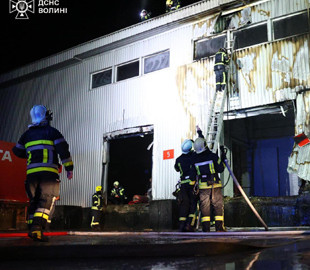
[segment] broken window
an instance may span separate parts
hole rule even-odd
[[[267,24],[265,23],[257,26],[248,28],[234,32],[235,42],[234,49],[238,49],[266,42],[268,41]]]
[[[274,32],[274,39],[278,39],[309,32],[309,28],[308,15],[307,13],[303,13],[301,14],[300,14],[288,17],[282,19],[276,20],[273,22]]]
[[[225,47],[225,43],[226,35],[222,35],[215,38],[209,39],[199,40],[195,41],[194,46],[194,60],[198,60],[203,58],[208,57],[215,55],[219,48],[224,47]]]
[[[147,57],[144,60],[144,74],[145,74],[159,70],[169,67],[170,61],[170,53],[169,51],[165,51],[158,54]]]
[[[243,9],[239,12],[235,12],[224,16],[220,13],[217,18],[215,24],[214,29],[214,33],[219,33],[229,29],[231,30],[240,28],[246,25],[251,23],[252,18],[251,17],[251,9],[252,8],[248,7]]]
[[[117,81],[119,81],[123,80],[137,76],[139,76],[139,61],[135,61],[133,62],[119,66],[117,68]]]
[[[216,21],[214,28],[214,33],[219,33],[223,32],[223,31],[228,29],[232,18],[232,15],[227,16],[223,16],[219,15]]]
[[[92,74],[91,79],[92,77],[91,84],[91,89],[92,89],[112,83],[112,69],[108,69],[108,70],[101,71],[97,73]]]

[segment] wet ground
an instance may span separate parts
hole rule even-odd
[[[97,233],[85,232],[71,232],[51,233],[48,243],[34,242],[23,234],[0,234],[0,269],[115,269],[221,269],[225,270],[242,269],[310,269],[310,230],[288,230],[282,231],[277,229],[269,231],[237,231],[222,233],[203,233],[199,232],[193,233],[163,232],[108,232]]]

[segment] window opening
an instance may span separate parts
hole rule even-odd
[[[267,23],[265,23],[257,26],[244,29],[234,32],[235,42],[235,49],[238,49],[266,42],[268,41]]]
[[[117,81],[119,81],[134,77],[139,76],[139,61],[134,61],[136,62],[133,62],[119,66],[117,68]]]
[[[301,34],[309,32],[308,14],[306,13],[296,15],[280,19],[274,20],[273,24],[274,30],[274,39],[278,39],[287,37]]]
[[[225,43],[226,35],[221,35],[223,36],[220,36],[210,39],[199,40],[195,41],[194,46],[194,60],[198,60],[203,58],[212,56],[216,54],[216,53],[219,49],[220,48],[225,46]]]
[[[92,77],[91,84],[91,89],[92,89],[112,83],[112,69],[108,69],[108,70],[101,71],[97,73],[92,74],[91,79]]]
[[[144,74],[145,74],[159,70],[166,68],[170,66],[170,52],[168,51],[166,51],[161,53],[147,57],[144,60]]]

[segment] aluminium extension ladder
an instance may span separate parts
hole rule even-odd
[[[213,153],[217,152],[220,139],[221,133],[223,126],[224,107],[227,97],[228,87],[230,82],[231,72],[231,65],[232,61],[230,61],[227,74],[227,80],[225,88],[223,91],[215,91],[209,114],[206,137],[207,144],[209,148]],[[229,40],[225,39],[225,46],[230,55],[230,59],[233,53],[234,47],[235,39]]]

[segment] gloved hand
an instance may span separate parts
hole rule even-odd
[[[199,193],[199,186],[198,181],[196,181],[194,186],[193,189],[193,193],[196,197]]]
[[[67,176],[68,180],[72,179],[73,175],[73,171],[67,171]]]
[[[226,155],[227,151],[227,147],[226,149],[223,145],[221,147],[220,145],[221,156],[222,157],[220,157],[223,162],[226,160],[227,160],[227,156]]]
[[[202,130],[200,128],[197,124],[196,127],[197,132]]]

